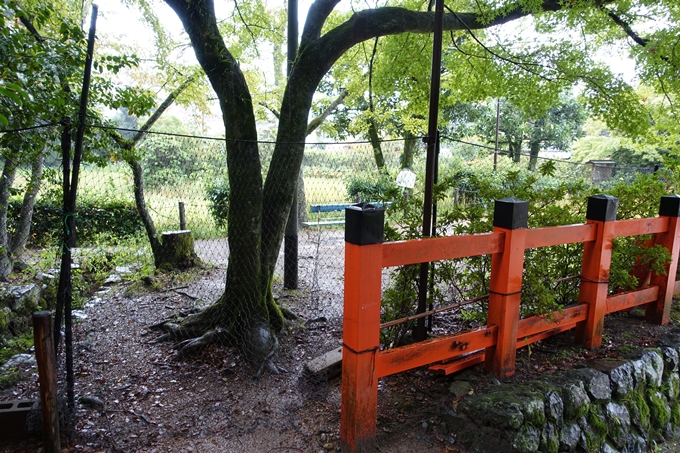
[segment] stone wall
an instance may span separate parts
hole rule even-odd
[[[38,273],[35,282],[22,285],[3,285],[0,289],[0,337],[7,338],[23,334],[31,329],[31,317],[34,312],[41,309],[53,309],[56,299],[56,280],[54,275],[50,274]]]
[[[447,424],[470,453],[530,452],[645,453],[657,442],[661,442],[673,434],[680,425],[680,379],[679,372],[680,332],[665,335],[658,348],[639,351],[628,360],[600,360],[588,362],[585,367],[547,377],[538,382],[515,384],[501,384],[489,388],[482,393],[463,397],[456,408],[446,419]]]

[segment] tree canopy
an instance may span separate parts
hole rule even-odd
[[[243,25],[224,27],[212,0],[165,0],[182,22],[198,60],[218,98],[224,123],[230,191],[228,228],[230,255],[224,294],[216,304],[184,326],[191,335],[216,329],[245,346],[257,331],[261,347],[245,351],[253,361],[271,358],[269,332],[283,326],[283,315],[271,295],[272,276],[303,155],[312,101],[322,82],[344,88],[345,80],[356,80],[355,100],[367,90],[359,81],[372,61],[375,74],[378,60],[384,70],[371,88],[389,103],[397,97],[404,108],[402,118],[425,118],[423,94],[429,90],[428,76],[422,71],[431,52],[428,35],[433,31],[434,14],[422,3],[390,2],[385,6],[363,9],[360,3],[353,3],[350,11],[336,11],[340,0],[316,0],[310,5],[295,58],[277,111],[279,120],[275,148],[267,173],[263,174],[257,143],[257,91],[253,90],[239,57],[243,35],[255,42],[263,29],[274,32],[273,24],[263,20],[258,27],[244,19],[245,4],[236,3],[233,18]],[[550,110],[564,90],[578,84],[582,99],[591,114],[606,121],[609,127],[637,137],[653,135],[650,113],[633,88],[606,65],[597,61],[596,52],[605,47],[630,45],[640,79],[664,93],[664,115],[677,117],[675,102],[680,87],[677,81],[679,60],[674,50],[680,10],[674,1],[624,0],[584,0],[567,3],[559,0],[471,1],[449,1],[443,27],[450,40],[444,45],[443,86],[452,103],[503,97],[536,119]],[[352,66],[351,55],[360,55],[359,71]],[[498,30],[498,24],[518,24],[515,29]],[[384,49],[386,54],[374,55],[373,49]],[[247,7],[259,8],[259,2]]]

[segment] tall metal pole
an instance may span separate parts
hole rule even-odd
[[[298,289],[298,210],[297,183],[294,192],[293,199],[284,235],[284,288],[289,289]],[[298,5],[297,0],[288,0],[288,20],[287,75],[290,77],[293,64],[296,56],[298,44]]]
[[[433,50],[429,116],[428,121],[427,153],[423,215],[423,237],[431,236],[432,220],[433,192],[436,159],[436,155],[439,101],[441,66],[443,23],[443,0],[435,0]],[[425,312],[427,304],[427,299],[429,263],[422,263],[420,268],[419,293],[417,313]],[[419,318],[414,333],[414,340],[419,341],[426,339],[426,331],[425,318]]]
[[[72,286],[70,269],[71,263],[71,251],[68,245],[72,240],[75,230],[75,216],[79,171],[82,158],[84,133],[94,48],[98,6],[93,3],[92,8],[87,50],[76,133],[70,188],[65,180],[63,186],[65,191],[64,196],[64,211],[63,215],[64,233],[64,241],[62,245],[62,258],[57,296],[57,307],[63,307],[64,313],[65,339],[65,356],[68,406],[72,413],[75,409],[73,355],[72,328]],[[62,147],[64,166],[64,178],[68,179],[67,163],[70,151],[67,146],[71,136],[66,131],[71,130],[66,126],[62,139]],[[60,339],[60,325],[54,325],[54,341],[58,346]],[[55,319],[60,319],[58,314]]]

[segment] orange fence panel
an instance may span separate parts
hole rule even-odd
[[[680,292],[680,281],[675,280],[680,252],[680,195],[662,196],[658,218],[616,221],[617,199],[606,194],[588,198],[587,224],[562,226],[527,230],[528,204],[513,197],[496,201],[494,216],[494,233],[383,243],[383,211],[369,206],[352,206],[346,210],[345,290],[344,303],[341,441],[344,448],[352,452],[372,450],[376,429],[378,378],[443,360],[451,361],[429,367],[432,372],[448,374],[482,362],[500,379],[510,377],[514,372],[516,349],[577,326],[577,339],[590,349],[601,345],[605,314],[646,304],[646,319],[658,323],[667,323],[673,294]],[[487,326],[476,330],[437,338],[385,351],[379,351],[382,268],[491,254],[490,293],[488,297]],[[570,243],[584,243],[578,305],[551,314],[519,319],[525,249]],[[655,234],[653,242],[667,248],[673,257],[663,273],[651,275],[650,286],[634,291],[608,296],[608,285],[613,241],[616,237]]]
[[[383,267],[398,266],[466,257],[498,253],[503,249],[503,234],[494,232],[481,234],[420,239],[387,243],[383,245]]]

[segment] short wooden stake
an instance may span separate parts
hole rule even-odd
[[[645,317],[650,322],[658,324],[667,324],[669,320],[674,289],[680,249],[680,223],[678,220],[680,216],[680,196],[676,194],[672,195],[663,196],[660,203],[659,216],[665,216],[669,218],[668,232],[657,234],[656,243],[668,249],[672,257],[671,262],[665,265],[666,275],[653,273],[651,277],[650,284],[659,286],[659,296],[657,302],[647,305]]]
[[[57,379],[54,344],[52,333],[52,320],[50,311],[41,311],[33,313],[34,342],[36,359],[38,366],[41,401],[42,425],[44,448],[45,453],[61,453],[60,440],[59,417],[57,402]]]
[[[180,201],[179,204],[179,214],[180,226],[180,230],[187,230],[186,220],[185,211],[185,207],[184,202]]]
[[[515,371],[516,348],[518,324],[520,315],[520,304],[527,221],[528,221],[528,203],[513,197],[496,201],[494,211],[494,232],[505,232],[503,251],[492,256],[487,326],[498,326],[497,340],[495,345],[486,349],[485,356],[485,371],[492,371],[498,379],[506,379],[513,375]]]
[[[340,430],[342,447],[348,452],[364,452],[375,451],[376,422],[377,418],[378,377],[375,368],[379,345],[382,262],[382,249],[384,221],[384,210],[359,205],[347,207],[346,214],[343,343],[342,358],[342,378],[341,421]]]
[[[589,196],[586,215],[587,223],[597,225],[596,240],[584,243],[580,288],[578,303],[583,304],[588,304],[588,314],[587,319],[577,325],[576,334],[576,340],[587,348],[591,349],[601,346],[607,295],[612,251],[614,224],[618,207],[618,198],[608,195]]]

